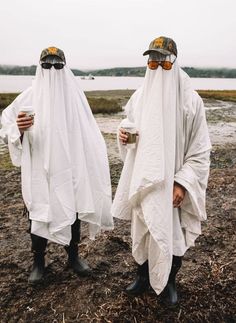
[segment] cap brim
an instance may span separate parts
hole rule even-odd
[[[174,54],[169,51],[164,49],[156,48],[158,49],[153,49],[145,51],[143,54],[143,56],[151,54],[149,53],[155,51],[160,53],[164,55],[169,55]]]
[[[48,55],[44,55],[43,57],[40,57],[40,61],[41,60],[49,56],[55,56],[59,58],[65,63],[66,63],[65,59],[64,59],[58,55],[56,54],[46,54]]]

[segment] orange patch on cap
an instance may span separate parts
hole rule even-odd
[[[53,55],[57,54],[57,50],[58,51],[56,47],[50,47],[49,46],[48,51],[51,55]]]
[[[163,48],[164,39],[161,37],[154,40],[154,46],[158,48]]]

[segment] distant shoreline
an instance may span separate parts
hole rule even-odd
[[[118,76],[141,77],[145,76],[146,66],[142,66],[140,67],[120,67],[104,69],[96,69],[88,71],[85,71],[77,69],[71,69],[75,76],[86,76],[90,75],[97,76],[112,76],[116,77]],[[190,77],[197,78],[236,78],[236,68],[208,68],[186,67],[181,67]],[[27,66],[18,66],[4,65],[0,65],[0,75],[30,75],[34,76],[36,71],[37,65]]]

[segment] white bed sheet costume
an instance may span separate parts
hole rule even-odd
[[[119,129],[128,121],[135,124],[139,134],[138,142],[135,149],[128,149],[118,140],[120,154],[124,164],[112,207],[112,216],[131,221],[132,253],[137,263],[141,265],[148,259],[150,284],[158,295],[162,292],[167,283],[172,263],[172,256],[183,256],[187,249],[192,246],[201,232],[201,221],[206,220],[205,199],[209,169],[209,158],[211,146],[205,116],[204,106],[201,98],[192,88],[190,78],[178,65],[176,60],[171,70],[166,71],[160,67],[154,71],[147,68],[143,84],[131,97],[125,108],[127,118],[121,122]],[[180,184],[187,190],[181,208],[173,208],[173,187],[174,181]]]
[[[94,239],[101,229],[113,229],[113,220],[110,212],[111,202],[111,185],[107,152],[104,140],[93,116],[85,96],[73,74],[67,66],[60,70],[50,69],[43,69],[40,64],[37,68],[35,79],[32,86],[19,95],[2,113],[2,121],[1,137],[8,137],[8,143],[11,159],[14,165],[21,166],[22,180],[22,192],[24,201],[29,213],[29,217],[32,222],[31,227],[31,233],[63,245],[69,245],[71,238],[71,225],[76,221],[76,213],[78,213],[78,219],[89,223],[90,238]],[[21,134],[16,123],[17,114],[25,107],[31,107],[35,112],[34,124],[29,130],[24,132],[22,144],[20,138]]]

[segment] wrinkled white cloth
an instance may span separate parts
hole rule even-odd
[[[113,229],[113,220],[110,212],[111,202],[111,188],[109,167],[106,148],[104,140],[93,116],[84,93],[79,88],[77,81],[72,73],[66,66],[60,70],[51,69],[45,70],[38,66],[33,86],[18,96],[11,105],[2,112],[2,122],[1,137],[8,137],[9,152],[14,165],[21,166],[22,180],[22,190],[23,198],[29,212],[29,216],[32,221],[31,233],[35,234],[64,245],[68,245],[71,239],[71,226],[75,220],[77,211],[79,219],[89,223],[90,238],[94,239],[101,229]],[[19,112],[25,106],[33,108],[35,115],[34,124],[29,131],[24,132],[22,146],[20,140],[20,133],[16,123],[16,119]]]
[[[153,71],[147,68],[143,86],[135,92],[127,104],[126,109],[127,119],[134,123],[139,133],[139,137],[136,149],[127,149],[118,141],[120,154],[124,164],[121,176],[112,206],[112,215],[119,218],[131,220],[132,252],[135,259],[140,265],[148,259],[149,264],[150,284],[159,295],[166,285],[171,267],[173,255],[182,256],[190,246],[194,245],[194,241],[201,232],[201,221],[206,219],[205,204],[205,193],[207,185],[209,166],[209,157],[211,146],[206,123],[203,102],[196,92],[192,89],[189,77],[179,67],[176,61],[171,71],[166,71],[159,68]],[[181,209],[173,209],[173,188],[174,180],[185,187],[187,191]],[[122,127],[123,121],[118,128]]]

